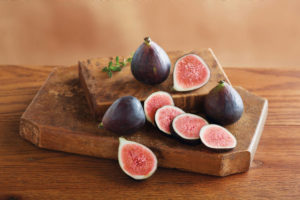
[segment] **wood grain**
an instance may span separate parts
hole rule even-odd
[[[252,69],[224,68],[233,85],[239,85],[261,96],[267,97],[269,101],[269,114],[265,128],[251,168],[247,173],[221,178],[161,168],[148,180],[141,182],[137,182],[130,179],[121,171],[115,161],[95,158],[39,149],[22,139],[18,134],[19,118],[52,69],[51,67],[0,66],[0,147],[0,199],[118,199],[239,199],[297,199],[300,195],[300,170],[299,166],[300,160],[300,118],[294,116],[299,116],[300,110],[299,98],[295,97],[300,94],[297,85],[300,85],[300,68],[266,69]]]
[[[103,115],[110,105],[117,99],[123,96],[130,95],[134,96],[143,102],[151,93],[158,91],[165,91],[171,94],[174,101],[175,105],[183,109],[187,112],[192,112],[201,110],[202,106],[203,98],[219,81],[224,80],[230,83],[219,62],[211,49],[205,49],[193,52],[202,58],[209,68],[210,72],[210,80],[200,89],[188,92],[176,92],[173,88],[173,68],[177,60],[184,55],[192,52],[174,51],[168,52],[171,63],[171,72],[167,79],[163,83],[155,85],[146,85],[136,80],[132,75],[130,66],[124,67],[122,71],[113,74],[112,78],[108,78],[107,74],[102,72],[102,68],[107,65],[112,58],[107,57],[84,60],[79,62],[79,77],[81,84],[84,89],[87,100],[92,114],[100,121]],[[124,58],[120,58],[121,61]]]
[[[242,97],[245,109],[241,119],[235,123],[226,127],[237,139],[237,147],[230,151],[219,153],[206,149],[203,145],[186,145],[171,137],[167,137],[149,123],[140,130],[132,134],[128,135],[119,135],[106,130],[97,128],[99,124],[92,117],[88,110],[87,102],[85,98],[84,92],[79,83],[77,67],[61,67],[55,69],[50,75],[22,116],[20,124],[20,135],[37,146],[43,148],[104,158],[117,159],[118,137],[123,136],[129,140],[143,144],[152,149],[158,158],[158,165],[163,167],[172,168],[218,176],[224,176],[247,171],[254,156],[264,125],[267,114],[268,105],[266,100],[250,93],[242,88],[236,88]]]

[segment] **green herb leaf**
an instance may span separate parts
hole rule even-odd
[[[112,76],[112,71],[108,71],[108,75],[110,79]]]
[[[103,68],[102,70],[103,72],[107,72],[109,78],[113,77],[112,76],[112,72],[116,72],[121,71],[123,67],[124,67],[129,63],[132,61],[132,56],[131,56],[126,59],[122,59],[124,60],[120,62],[119,56],[116,56],[115,59],[115,63],[112,62],[114,61],[109,61],[108,66]]]
[[[120,66],[123,67],[127,64],[124,62],[120,62]]]
[[[132,61],[132,57],[128,57],[130,58],[126,58],[128,59],[126,60],[128,63]]]
[[[106,68],[105,66],[102,70],[103,72],[107,72],[108,70],[107,66]]]
[[[121,71],[121,67],[117,66],[113,66],[109,69],[111,69],[111,71]]]
[[[113,64],[111,60],[108,65],[108,67],[109,69],[112,65]]]

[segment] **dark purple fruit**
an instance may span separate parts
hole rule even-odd
[[[164,50],[158,45],[155,42],[151,41],[149,37],[146,37],[143,44],[141,44],[134,54],[131,63],[131,69],[133,76],[139,81],[148,84],[152,85],[161,83],[166,80],[170,72],[170,60],[168,56]]]
[[[125,96],[116,100],[108,109],[105,113],[102,120],[102,124],[104,128],[113,132],[120,134],[127,134],[135,132],[139,129],[144,126],[145,122],[145,116],[142,105],[138,99],[132,96]]]
[[[148,178],[156,171],[157,167],[157,159],[154,153],[147,147],[143,145],[136,142],[130,141],[127,140],[121,137],[119,139],[118,158],[119,164],[121,168],[126,174],[134,179],[139,180],[146,179]]]
[[[226,129],[218,125],[212,124],[208,125],[205,125],[200,131],[200,138],[203,144],[207,147],[211,149],[220,150],[227,150],[235,148],[237,144],[236,138]]]
[[[171,130],[171,134],[180,140],[186,143],[195,144],[200,143],[199,137],[200,138],[199,134],[202,127],[208,124],[206,120],[199,116],[194,114],[187,113],[183,113],[175,117],[173,121],[172,120]]]
[[[206,97],[204,102],[204,106],[205,112],[208,118],[215,123],[223,125],[231,124],[239,120],[242,115],[244,108],[243,102],[241,97],[237,91],[230,85],[224,81],[220,81],[218,85],[210,91],[208,95]]]

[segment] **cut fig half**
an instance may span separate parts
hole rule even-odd
[[[212,149],[221,150],[227,150],[235,148],[237,144],[237,140],[236,139],[228,130],[221,126],[213,124],[209,124],[211,125],[205,125],[200,131],[200,138],[203,144],[207,147]]]
[[[183,113],[174,118],[173,122],[172,123],[172,135],[184,142],[194,144],[200,143],[200,138],[199,134],[202,127],[208,124],[208,122],[203,118],[197,115],[188,113]]]
[[[146,179],[148,178],[156,171],[157,167],[157,159],[154,153],[147,147],[139,143],[131,141],[129,141],[122,137],[119,138],[118,158],[119,164],[121,168],[126,174],[134,179],[139,180]]]
[[[158,109],[155,114],[155,122],[159,130],[163,132],[168,135],[171,135],[171,125],[174,118],[179,115],[185,112],[181,109],[175,106],[166,105]]]
[[[187,54],[178,59],[175,64],[173,74],[173,82],[174,86],[173,86],[176,91],[189,91],[197,89],[203,86],[207,83],[210,78],[210,69],[201,57],[195,54]]]
[[[166,105],[174,105],[174,102],[171,95],[169,93],[162,91],[157,91],[148,96],[144,102],[144,110],[147,120],[153,124],[155,124],[155,114],[158,109]]]

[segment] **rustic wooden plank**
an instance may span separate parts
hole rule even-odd
[[[160,84],[156,85],[147,85],[138,81],[132,76],[130,66],[124,67],[122,71],[113,74],[112,78],[108,78],[107,74],[102,72],[102,68],[107,65],[111,58],[100,58],[90,59],[79,62],[79,76],[81,84],[85,91],[86,97],[91,111],[96,118],[101,120],[104,113],[113,102],[120,97],[130,94],[142,101],[143,101],[152,93],[160,90],[169,92],[171,94],[176,105],[184,110],[193,112],[202,108],[203,97],[221,80],[225,80],[230,83],[219,62],[211,49],[206,49],[198,51],[192,51],[202,58],[210,69],[211,74],[208,83],[199,89],[193,91],[182,93],[184,92],[177,92],[173,90],[173,76],[172,74],[174,65],[177,59],[190,52],[174,51],[168,52],[171,63],[171,72],[167,80]]]
[[[293,84],[289,85],[288,82],[296,76],[300,77],[300,68],[291,68],[273,69],[259,68],[255,74],[251,73],[252,68],[224,68],[233,85],[239,85],[261,96],[268,93],[269,107],[269,115],[251,168],[248,172],[223,178],[215,177],[169,169],[161,168],[147,181],[137,182],[130,179],[119,169],[117,162],[110,160],[64,153],[40,149],[22,139],[18,134],[19,119],[41,85],[47,77],[52,68],[48,68],[46,72],[40,74],[40,70],[45,70],[41,66],[33,67],[17,67],[1,65],[0,70],[0,158],[0,199],[9,199],[9,197],[17,197],[14,199],[95,199],[100,198],[109,199],[197,199],[297,199],[300,195],[300,170],[299,166],[300,160],[300,119],[292,116],[300,112],[298,100],[294,98],[293,94],[298,94],[299,90],[295,87],[300,84],[300,79],[294,79]],[[278,84],[281,90],[269,90],[268,85]],[[286,75],[279,80],[274,78],[274,73]],[[260,76],[262,73],[264,78],[256,79],[256,75]],[[22,76],[18,76],[19,70],[23,71]],[[258,86],[263,89],[254,90]],[[8,87],[10,91],[7,97],[7,91]],[[291,122],[287,119],[290,114]],[[12,73],[5,73],[10,69]],[[280,106],[282,101],[285,105]]]
[[[76,67],[67,67],[55,69],[21,118],[20,129],[20,135],[39,147],[49,149],[99,157],[104,158],[117,159],[118,138],[120,135],[101,129],[97,129],[97,123],[88,112],[87,102],[85,101],[83,92],[79,84],[77,69]],[[227,127],[236,137],[238,141],[238,145],[234,150],[223,153],[217,153],[207,150],[201,145],[193,146],[182,144],[173,138],[167,137],[161,133],[149,123],[141,130],[131,135],[125,137],[131,140],[144,144],[153,149],[157,156],[160,166],[220,176],[224,176],[235,173],[243,172],[249,169],[251,160],[254,156],[257,145],[263,128],[267,113],[267,101],[248,92],[241,88],[237,88],[243,98],[245,107],[245,111],[241,119],[236,123]]]

